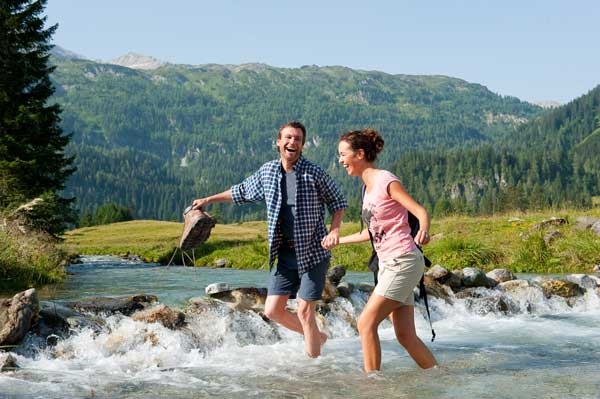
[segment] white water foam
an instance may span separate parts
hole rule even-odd
[[[349,299],[338,298],[320,321],[330,337],[319,359],[305,357],[301,336],[264,320],[254,312],[232,312],[223,307],[196,314],[186,314],[187,326],[179,330],[171,330],[157,323],[145,323],[119,314],[104,318],[105,328],[100,332],[84,329],[78,330],[52,348],[41,349],[35,354],[15,353],[20,370],[0,373],[0,397],[80,398],[85,397],[168,397],[172,399],[190,397],[265,398],[296,397],[326,398],[337,397],[371,398],[374,392],[383,397],[455,398],[520,397],[565,397],[598,398],[597,365],[600,360],[600,300],[592,289],[570,304],[560,297],[545,298],[538,288],[532,287],[508,294],[482,289],[480,299],[455,299],[452,304],[430,297],[432,317],[437,335],[435,342],[430,342],[430,328],[420,304],[415,309],[416,330],[440,362],[440,370],[421,371],[397,342],[389,321],[384,321],[380,329],[383,371],[373,380],[363,375],[360,342],[354,324],[367,299],[366,294],[355,291]],[[488,301],[495,301],[501,295],[516,306],[505,312],[490,308]],[[183,274],[182,280],[189,280],[189,275]],[[141,270],[133,270],[139,278]]]

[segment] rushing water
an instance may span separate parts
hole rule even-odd
[[[432,315],[437,336],[431,344],[429,326],[418,307],[416,318],[418,333],[430,347],[441,365],[435,370],[420,370],[395,340],[391,325],[386,321],[381,327],[383,372],[374,378],[363,375],[359,338],[348,322],[348,314],[356,319],[367,298],[357,291],[348,300],[338,297],[336,309],[326,316],[325,327],[331,336],[318,360],[304,356],[301,336],[266,323],[253,312],[209,312],[187,317],[186,331],[168,329],[157,323],[149,324],[118,315],[106,318],[107,329],[100,333],[85,329],[78,330],[51,349],[17,353],[18,370],[0,373],[0,398],[372,398],[600,398],[600,298],[589,289],[571,308],[562,298],[545,299],[539,292],[529,290],[512,300],[526,310],[508,315],[471,306],[464,300],[457,300],[452,306],[431,297]],[[42,300],[71,300],[94,296],[107,296],[144,293],[156,295],[162,304],[183,310],[189,298],[204,295],[204,288],[210,283],[225,282],[234,287],[265,287],[268,272],[149,265],[102,257],[89,257],[83,264],[70,267],[71,278],[63,286],[50,288],[39,293]],[[344,279],[352,282],[371,281],[370,273],[348,273]],[[157,339],[153,342],[144,338],[150,333]]]

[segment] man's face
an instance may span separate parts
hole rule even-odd
[[[292,127],[286,127],[281,132],[280,136],[276,142],[281,158],[286,161],[293,164],[298,160],[302,152],[303,146],[303,134],[301,129]]]

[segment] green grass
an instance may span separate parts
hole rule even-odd
[[[600,209],[595,208],[585,211],[569,210],[497,215],[489,217],[454,216],[432,220],[431,234],[433,238],[430,244],[424,247],[425,254],[436,264],[440,264],[450,269],[474,267],[487,271],[497,268],[508,268],[514,272],[539,273],[590,273],[593,267],[600,262],[600,238],[589,231],[580,231],[574,228],[574,222],[577,216],[586,215],[600,217]],[[64,235],[64,250],[74,254],[102,254],[119,255],[136,254],[146,261],[166,264],[173,255],[180,264],[182,255],[175,253],[183,227],[182,223],[154,221],[146,220],[125,222],[79,229],[68,232]],[[200,266],[212,266],[218,258],[228,259],[227,267],[255,269],[266,268],[268,255],[266,236],[267,228],[265,222],[249,222],[237,224],[225,225],[217,224],[206,242],[195,250],[195,265]],[[350,270],[367,270],[366,266],[371,250],[370,242],[341,246],[332,251],[332,265],[344,265]],[[535,230],[535,226],[551,217],[566,218],[569,224],[549,228],[541,231]],[[359,223],[345,222],[342,226],[342,235],[359,231]],[[552,229],[559,230],[560,236],[547,245],[543,238],[545,233]]]
[[[435,260],[435,262],[443,265],[449,269],[458,269],[466,267],[473,267],[482,269],[491,268],[502,264],[503,254],[497,249],[492,249],[480,241],[471,239],[448,237],[443,237],[431,246],[427,256]]]
[[[544,233],[540,231],[535,233],[528,237],[523,239],[514,252],[514,256],[512,265],[514,270],[517,272],[521,272],[535,270],[543,270],[549,272],[549,266],[552,264],[556,266],[559,265],[560,259],[553,256],[550,245],[544,240]]]
[[[181,254],[176,252],[183,229],[183,223],[146,220],[138,220],[83,228],[66,232],[64,236],[64,249],[72,254],[125,256],[134,254],[139,256],[146,262],[156,262],[165,264],[174,256],[174,260],[181,263]],[[221,258],[227,258],[237,268],[256,268],[266,261],[267,252],[266,243],[266,222],[250,222],[242,224],[217,225],[213,228],[209,240],[194,251],[197,266],[211,266],[215,260]]]
[[[43,234],[32,233],[17,237],[12,236],[0,230],[0,289],[20,289],[32,287],[63,281],[66,276],[64,266],[67,262],[68,256],[66,252],[57,246],[55,240]]]
[[[575,221],[578,216],[586,216],[600,217],[600,208],[594,208],[587,210],[570,210],[507,214],[488,217],[477,217],[455,216],[432,220],[432,242],[425,248],[425,252],[432,261],[446,266],[445,261],[459,268],[475,265],[483,270],[488,271],[494,268],[507,268],[514,272],[525,273],[590,273],[595,265],[600,263],[600,238],[588,230],[582,231],[575,228]],[[535,228],[542,222],[553,217],[566,219],[569,223],[540,230]],[[560,236],[548,244],[544,241],[544,235],[551,230],[559,231]]]
[[[125,256],[133,254],[141,256],[145,262],[160,262],[166,258],[168,259],[177,245],[182,229],[182,223],[142,220],[135,221],[123,222],[83,228],[66,232],[63,237],[65,241],[63,245],[64,249],[72,254],[93,255],[110,255]]]
[[[372,251],[371,243],[368,241],[364,243],[345,245],[338,246],[332,250],[332,259],[331,264],[332,266],[341,265],[345,266],[348,270],[363,271],[368,271],[367,264]],[[341,229],[341,235],[348,235],[360,231],[360,225],[357,221],[353,223],[343,223]]]

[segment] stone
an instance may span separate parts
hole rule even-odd
[[[533,227],[534,230],[542,230],[552,226],[558,226],[566,224],[568,224],[567,220],[563,218],[552,217],[549,219],[545,220],[538,224]]]
[[[250,310],[258,312],[263,312],[267,294],[267,289],[263,288],[245,287],[216,293],[209,296],[211,297],[227,303],[228,306],[233,310],[243,311],[244,310]]]
[[[514,279],[515,280],[511,280],[499,283],[498,286],[501,289],[505,291],[511,291],[519,289],[523,289],[531,287],[531,283],[530,282],[526,280],[522,280]]]
[[[600,221],[596,221],[591,227],[591,231],[595,233],[596,235],[600,236]]]
[[[349,298],[352,293],[354,290],[354,284],[344,281],[345,282],[341,282],[337,285],[337,289],[339,296],[346,298]]]
[[[542,281],[540,285],[544,292],[544,295],[548,298],[554,295],[561,296],[559,297],[569,298],[584,295],[584,289],[574,282],[562,280],[550,279],[548,280]]]
[[[337,291],[337,287],[328,279],[326,279],[324,288],[322,294],[321,300],[326,303],[332,302],[337,296],[338,292]]]
[[[157,297],[153,295],[148,295],[143,294],[139,295],[112,297],[94,297],[71,303],[67,303],[67,306],[82,312],[101,313],[120,313],[129,316],[135,312],[143,309],[147,307],[147,305],[157,302]]]
[[[359,290],[359,291],[369,293],[369,294],[373,292],[374,288],[375,287],[373,283],[365,282],[359,282],[356,288]]]
[[[506,314],[518,312],[519,307],[506,298],[500,297],[465,297],[465,307],[471,312],[481,315],[485,315],[489,313],[502,313]]]
[[[443,283],[450,272],[445,268],[440,265],[435,264],[437,265],[432,266],[429,270],[427,270],[425,274],[438,281]]]
[[[212,229],[216,224],[216,220],[209,214],[199,209],[189,209],[189,206],[184,213],[184,227],[179,246],[180,249],[184,251],[190,250],[196,248],[206,241],[209,237]]]
[[[231,288],[228,283],[222,282],[218,282],[216,283],[212,283],[208,285],[205,289],[205,293],[208,295],[215,294],[222,292],[231,290]]]
[[[453,302],[454,292],[446,285],[444,285],[429,276],[424,276],[424,283],[427,294],[429,296],[441,299],[450,304]]]
[[[494,269],[486,274],[488,278],[493,280],[497,283],[502,283],[507,281],[514,280],[515,278],[514,274],[509,270],[504,268],[499,268],[501,269]]]
[[[328,280],[334,285],[337,286],[345,275],[346,271],[345,267],[341,265],[338,265],[328,270],[327,276]]]
[[[544,243],[545,241],[546,245],[549,245],[556,240],[562,237],[562,233],[557,230],[551,230],[544,235]]]
[[[18,368],[20,368],[19,367],[15,358],[15,357],[10,354],[0,354],[0,372],[4,372],[14,370]]]
[[[39,302],[35,288],[32,288],[16,294],[10,299],[5,299],[0,301],[0,346],[19,344],[25,336],[33,324],[36,323],[39,316]]]
[[[598,218],[590,216],[581,216],[575,219],[575,228],[581,230],[585,230],[589,229],[596,223],[600,222],[600,218]]]
[[[588,289],[595,289],[597,285],[597,281],[590,276],[585,274],[572,274],[565,277],[565,280],[572,282],[578,285],[583,288]]]
[[[465,287],[489,287],[489,282],[487,277],[480,269],[469,267],[465,267],[467,268],[463,268],[463,275],[462,282]]]
[[[231,310],[226,303],[219,300],[208,297],[191,297],[188,301],[185,311],[188,313],[197,314],[201,314],[217,310],[226,310],[231,311]]]
[[[164,305],[159,305],[154,307],[137,312],[132,315],[132,319],[139,321],[143,321],[147,323],[159,323],[168,328],[174,330],[185,325],[185,316],[183,312],[174,310]]]

